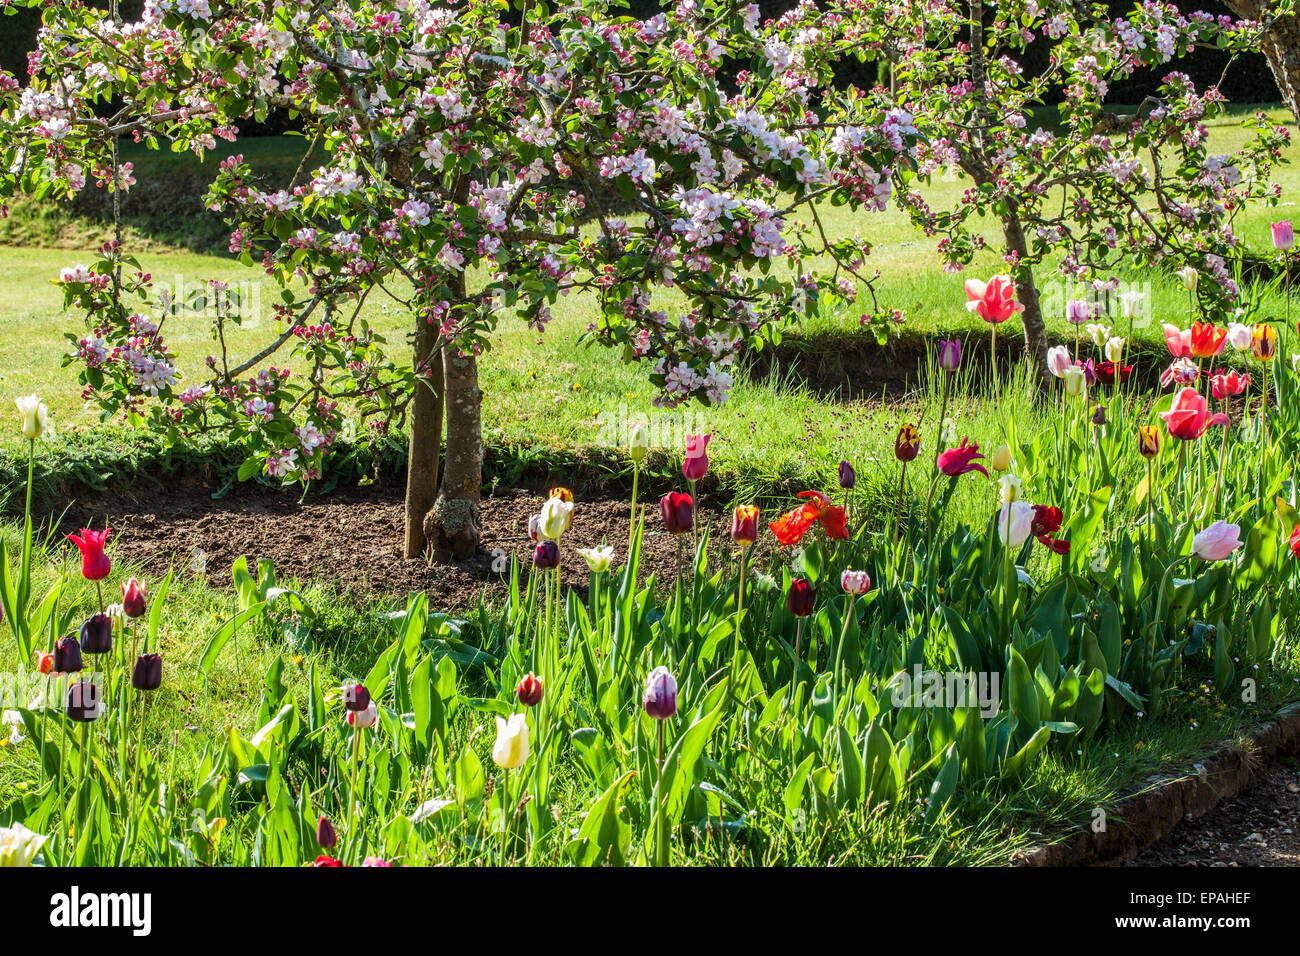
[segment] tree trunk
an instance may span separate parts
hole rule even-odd
[[[425,554],[429,542],[424,529],[425,517],[433,507],[437,496],[443,420],[444,391],[442,354],[434,349],[439,336],[438,326],[426,324],[417,337],[414,359],[416,368],[428,367],[429,375],[417,383],[411,407],[408,471],[405,504],[405,558],[417,558]]]
[[[1262,38],[1261,47],[1282,97],[1284,104],[1296,120],[1300,122],[1300,18],[1293,15],[1278,18],[1272,21]],[[1226,6],[1241,17],[1256,21],[1265,20],[1271,4],[1264,0],[1225,0]]]
[[[479,542],[479,506],[482,482],[481,391],[478,386],[477,361],[473,355],[459,356],[453,348],[445,348],[442,353],[446,424],[445,464],[438,496],[425,518],[424,527],[435,561],[465,560],[477,554]]]
[[[1017,300],[1023,307],[1021,315],[1025,338],[1024,350],[1027,360],[1043,380],[1047,379],[1047,336],[1039,298],[1031,267],[1025,263],[1013,270],[1012,276]],[[1013,208],[1003,220],[1004,240],[1008,253],[1014,253],[1021,264],[1028,259],[1028,248],[1020,221]]]

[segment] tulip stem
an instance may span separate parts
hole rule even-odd
[[[357,769],[359,761],[361,745],[361,727],[353,726],[353,737],[349,767],[347,830],[349,841],[353,848],[359,846],[359,836],[356,832],[356,814],[357,798],[356,789]]]
[[[903,460],[901,469],[896,508],[894,520],[889,533],[889,541],[891,546],[896,539],[901,521],[901,515],[905,490],[905,483],[907,466],[908,462]]]
[[[664,791],[664,723],[663,719],[657,719],[657,734],[658,796],[656,812],[657,831],[656,846],[656,866],[666,868],[669,864],[668,831],[666,815],[666,795]]]
[[[506,866],[507,835],[509,816],[509,768],[503,768],[502,773],[501,800],[501,814],[499,859],[502,866]]]
[[[798,675],[801,657],[801,640],[803,616],[796,617],[796,640],[794,658],[794,667],[792,675],[791,684],[789,705],[793,707],[797,687]]]
[[[636,505],[638,493],[639,475],[639,465],[634,462],[633,469],[633,482],[631,496],[631,506],[629,536],[628,552],[629,562],[631,557],[636,529],[636,515],[637,517]]]
[[[728,678],[727,699],[729,703],[734,703],[733,699],[736,671],[741,651],[741,628],[743,617],[744,585],[747,549],[746,545],[741,544],[740,551],[739,573],[737,587],[737,607],[732,658],[730,664]]]

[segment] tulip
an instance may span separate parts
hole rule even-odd
[[[1107,360],[1113,363],[1119,363],[1122,358],[1126,340],[1124,337],[1113,336],[1107,339],[1104,348],[1104,353]]]
[[[559,562],[559,548],[553,540],[546,539],[538,543],[533,552],[533,566],[540,570],[547,570],[555,568]]]
[[[1290,548],[1294,556],[1300,559],[1300,525],[1297,525],[1291,534],[1289,541]]]
[[[1294,234],[1292,225],[1290,221],[1282,221],[1270,224],[1273,242],[1277,250],[1285,252],[1290,250],[1294,243]]]
[[[1004,472],[1009,471],[1012,465],[1012,460],[1010,448],[1005,444],[1001,444],[994,452],[990,460],[990,465],[995,471]]]
[[[162,656],[156,653],[147,653],[139,655],[133,667],[132,678],[132,686],[139,691],[153,691],[160,687],[162,680]]]
[[[1085,393],[1087,386],[1087,373],[1082,366],[1076,365],[1066,370],[1064,378],[1065,390],[1068,395],[1077,397]]]
[[[1037,538],[1049,537],[1059,530],[1063,522],[1063,513],[1059,507],[1045,505],[1034,505],[1030,533]]]
[[[1196,534],[1192,544],[1192,555],[1208,562],[1216,562],[1227,558],[1242,545],[1239,526],[1219,520]]]
[[[948,477],[957,477],[974,471],[978,471],[988,477],[988,471],[974,460],[985,457],[978,450],[978,443],[968,443],[964,437],[961,444],[958,448],[947,450],[938,456],[937,463],[939,470]]]
[[[855,487],[856,481],[856,474],[852,466],[848,461],[843,460],[839,463],[838,470],[838,480],[840,488],[846,490],[851,490]]]
[[[711,437],[710,433],[701,435],[687,435],[686,440],[686,450],[682,466],[682,474],[689,481],[695,482],[704,478],[708,470],[709,464],[707,453],[707,446]]]
[[[939,345],[939,367],[949,373],[955,372],[960,366],[962,354],[962,348],[960,340],[940,340]]]
[[[56,643],[53,655],[53,672],[63,674],[80,672],[83,668],[81,648],[77,638],[69,635],[59,639]]]
[[[367,710],[371,702],[371,696],[367,688],[362,683],[345,686],[343,697],[346,709],[354,712]]]
[[[1226,425],[1229,421],[1226,415],[1219,413],[1210,416],[1207,399],[1193,388],[1183,388],[1176,397],[1170,411],[1161,413],[1171,436],[1184,440],[1194,440],[1199,438],[1213,425]]]
[[[815,523],[820,522],[828,537],[837,540],[848,539],[845,508],[834,505],[826,495],[813,491],[799,492],[798,497],[808,499],[806,503],[770,522],[768,526],[783,547],[797,543]]]
[[[361,864],[362,868],[390,868],[394,865],[380,857],[370,856],[365,858]]]
[[[1121,310],[1123,317],[1131,319],[1137,316],[1145,297],[1145,293],[1134,290],[1120,294]]]
[[[1162,328],[1168,349],[1174,358],[1192,358],[1192,329],[1180,329],[1176,326],[1163,323]]]
[[[1139,427],[1138,436],[1139,453],[1145,458],[1153,458],[1159,453],[1160,439],[1159,429],[1154,425],[1148,425]]]
[[[54,663],[55,657],[54,653],[44,653],[39,656],[38,665],[38,669],[41,674],[48,675],[55,671]]]
[[[129,580],[121,585],[123,599],[122,604],[123,612],[127,618],[140,618],[146,613],[146,584],[131,576]]]
[[[80,646],[83,653],[93,655],[106,654],[112,650],[112,619],[106,613],[97,613],[86,620],[80,630]]]
[[[1066,371],[1073,363],[1069,348],[1063,345],[1059,345],[1048,349],[1047,354],[1047,366],[1050,373],[1057,378],[1063,378]]]
[[[1085,330],[1090,337],[1094,345],[1099,349],[1103,347],[1110,335],[1110,328],[1100,324],[1094,324],[1090,323],[1085,326]]]
[[[1005,503],[1013,502],[1020,499],[1022,487],[1021,479],[1012,474],[1004,474],[998,479],[999,493],[1000,500]]]
[[[964,286],[968,299],[967,308],[985,321],[991,324],[999,324],[1006,321],[1025,307],[1015,300],[1014,284],[1009,276],[1000,274],[993,277],[986,283],[978,279],[968,279]]]
[[[1035,514],[1034,508],[1026,502],[1020,501],[1006,502],[1001,507],[998,519],[998,535],[1003,544],[1011,548],[1018,548],[1030,537]]]
[[[548,498],[554,498],[564,502],[572,504],[575,500],[574,496],[571,490],[562,486],[558,486],[551,489],[548,494]]]
[[[78,548],[82,557],[82,574],[87,581],[99,581],[108,576],[111,570],[111,561],[104,551],[106,540],[111,532],[111,528],[105,528],[101,533],[88,529],[82,529],[79,535],[66,535],[67,539],[73,542]]]
[[[1250,350],[1252,335],[1250,326],[1241,323],[1233,322],[1228,325],[1227,342],[1238,352],[1244,352]]]
[[[681,534],[693,531],[693,500],[690,494],[671,492],[660,499],[661,516],[666,529],[670,534]]]
[[[1272,326],[1265,324],[1256,324],[1252,329],[1251,350],[1255,359],[1262,362],[1270,361],[1276,353],[1277,339],[1277,332]]]
[[[543,505],[540,513],[539,534],[543,538],[553,540],[559,538],[571,527],[574,505],[572,501],[566,501],[559,497],[550,497]]]
[[[318,820],[316,830],[316,840],[319,846],[326,851],[332,850],[337,844],[337,833],[335,828],[329,819],[322,815]]]
[[[1066,307],[1066,315],[1068,323],[1078,326],[1086,323],[1093,313],[1092,306],[1087,300],[1067,300]]]
[[[811,614],[814,610],[816,595],[816,590],[806,578],[796,578],[791,583],[786,595],[788,611],[797,618],[805,617]]]
[[[910,423],[903,423],[897,432],[894,449],[896,459],[905,462],[913,461],[919,452],[921,444],[921,436],[915,426]]]
[[[1189,265],[1176,272],[1177,277],[1179,278],[1185,290],[1189,292],[1194,292],[1198,286],[1199,278],[1199,273],[1193,266]]]
[[[634,464],[638,466],[642,463],[648,454],[650,443],[650,436],[648,427],[643,423],[638,423],[632,427],[629,439],[629,457]]]
[[[1107,386],[1112,386],[1117,382],[1122,383],[1127,381],[1131,376],[1134,366],[1130,365],[1122,366],[1113,361],[1107,360],[1099,363],[1094,367],[1097,380]]]
[[[366,729],[373,728],[378,721],[378,713],[376,703],[372,700],[364,710],[354,711],[348,710],[346,716],[346,723],[356,729]]]
[[[317,856],[312,865],[315,868],[332,868],[343,867],[346,865],[338,860],[323,854]]]
[[[1098,404],[1096,407],[1091,418],[1092,424],[1099,427],[1105,425],[1107,420],[1106,413],[1106,406]]]
[[[734,543],[743,548],[753,544],[757,541],[759,530],[760,509],[754,505],[744,505],[736,507],[733,511],[731,534]]]
[[[1251,381],[1250,375],[1241,375],[1234,371],[1226,373],[1220,373],[1211,378],[1212,395],[1217,400],[1221,400],[1241,394],[1245,392]]]
[[[524,764],[529,754],[529,736],[525,713],[514,713],[507,720],[498,715],[495,716],[497,734],[492,753],[492,757],[497,766],[505,770],[516,769]]]
[[[1200,374],[1200,370],[1195,362],[1188,358],[1177,358],[1171,364],[1161,375],[1159,381],[1162,388],[1168,386],[1172,383],[1177,383],[1181,385],[1188,385],[1196,381]]]
[[[855,596],[865,595],[871,588],[871,579],[866,571],[857,571],[846,568],[841,575],[841,586],[845,593]]]
[[[544,696],[544,689],[543,682],[530,671],[518,683],[515,690],[517,700],[524,706],[530,708],[535,706],[541,702]]]
[[[21,421],[21,432],[24,438],[30,441],[40,438],[46,429],[48,420],[48,410],[46,405],[40,401],[36,393],[28,396],[15,399],[15,403],[19,412]]]
[[[583,557],[592,573],[600,573],[610,570],[614,556],[614,547],[605,545],[595,548],[579,549],[579,554]]]
[[[1093,386],[1098,380],[1093,359],[1089,358],[1085,360],[1076,360],[1075,366],[1083,375],[1083,380],[1085,388]],[[1067,381],[1067,392],[1069,383]]]
[[[103,703],[98,688],[92,681],[82,680],[74,683],[68,688],[65,700],[65,712],[69,719],[83,723],[92,722],[103,715]]]
[[[1228,332],[1227,328],[1219,328],[1209,323],[1202,323],[1198,322],[1193,324],[1189,332],[1190,338],[1189,343],[1191,355],[1196,358],[1201,359],[1216,356],[1222,352]]]
[[[671,717],[676,713],[678,704],[678,689],[676,680],[666,667],[658,666],[648,675],[643,694],[643,707],[647,715],[654,719],[662,721]]]
[[[534,543],[536,543],[543,539],[542,528],[542,522],[540,514],[535,514],[530,517],[528,525],[528,531],[530,540]]]
[[[32,866],[35,859],[41,848],[48,838],[32,831],[19,823],[6,827],[0,827],[0,868],[24,868]]]

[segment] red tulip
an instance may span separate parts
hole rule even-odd
[[[690,494],[671,492],[660,499],[661,516],[667,531],[672,534],[679,534],[693,531],[693,500]]]
[[[965,281],[965,291],[968,297],[967,308],[978,315],[988,323],[999,324],[1008,320],[1015,313],[1023,310],[1023,306],[1015,300],[1014,284],[1008,275],[996,275],[986,283],[975,278]]]
[[[967,444],[967,440],[963,437],[962,444],[957,448],[948,450],[939,455],[937,461],[939,470],[946,476],[955,477],[976,471],[988,476],[987,470],[973,460],[986,457],[979,452],[979,447],[977,443]]]
[[[121,585],[123,601],[122,600],[124,614],[129,618],[138,618],[144,615],[146,611],[146,584],[133,577]]]
[[[1235,371],[1220,373],[1211,378],[1212,395],[1216,400],[1220,400],[1241,394],[1245,391],[1252,380],[1249,374],[1241,375]]]
[[[731,529],[732,541],[743,548],[756,542],[758,535],[758,526],[760,511],[756,505],[742,505],[734,508]]]
[[[111,570],[111,561],[105,553],[104,548],[107,539],[111,532],[111,528],[105,528],[101,533],[90,529],[82,529],[79,535],[66,535],[78,548],[82,557],[82,572],[87,581],[98,581],[108,576]]]
[[[707,446],[711,437],[710,433],[701,435],[687,435],[686,440],[686,450],[682,467],[683,476],[689,481],[698,481],[704,478],[707,473],[709,465],[707,454]]]
[[[1105,360],[1095,364],[1095,372],[1097,380],[1103,384],[1109,386],[1114,385],[1117,381],[1122,384],[1129,379],[1134,369],[1134,365],[1125,365],[1121,366],[1109,360]]]
[[[1063,520],[1063,514],[1060,508],[1044,505],[1033,505],[1034,516],[1031,526],[1031,535],[1040,538],[1054,534],[1061,527]]]
[[[1176,396],[1170,411],[1161,413],[1171,436],[1184,440],[1194,440],[1202,436],[1211,425],[1226,425],[1229,421],[1226,415],[1219,413],[1210,416],[1207,399],[1194,389],[1185,387]]]
[[[792,581],[787,594],[787,606],[790,613],[797,617],[806,617],[812,613],[815,606],[816,590],[806,578],[797,578]]]
[[[1202,323],[1198,322],[1193,324],[1190,330],[1190,349],[1192,357],[1201,358],[1208,358],[1220,354],[1223,350],[1228,330],[1224,328],[1219,328],[1209,323]]]
[[[519,682],[516,688],[516,697],[523,706],[532,707],[540,703],[544,695],[544,689],[542,681],[529,671]]]

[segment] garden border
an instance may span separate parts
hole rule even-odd
[[[1252,788],[1281,757],[1300,753],[1300,704],[1292,704],[1277,713],[1276,719],[1198,761],[1188,775],[1158,777],[1154,786],[1122,798],[1113,810],[1107,810],[1107,827],[1096,834],[1089,828],[1054,843],[1019,853],[1012,858],[1012,865],[1031,867],[1112,866],[1130,861],[1144,850],[1169,836],[1180,823],[1201,817],[1227,799]]]

